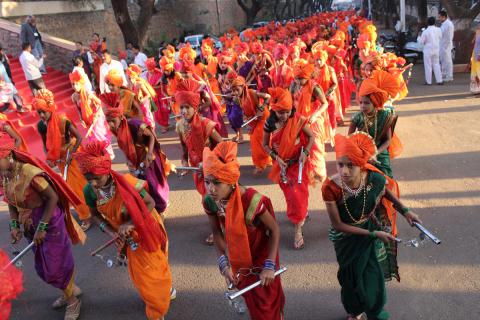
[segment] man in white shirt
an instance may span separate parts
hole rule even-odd
[[[34,96],[36,95],[37,90],[46,89],[45,83],[44,83],[40,69],[42,67],[44,55],[38,60],[35,58],[31,52],[32,51],[32,47],[30,43],[27,42],[22,44],[22,49],[23,51],[19,58],[25,77]]]
[[[117,60],[113,60],[108,50],[103,51],[103,63],[100,68],[99,83],[99,88],[101,93],[110,92],[109,88],[108,87],[105,82],[105,78],[108,74],[110,70],[116,69],[117,70],[122,74],[123,82],[123,86],[127,86],[128,85],[123,68],[122,64],[118,61]]]
[[[432,68],[434,73],[436,81],[438,85],[443,85],[442,75],[439,61],[440,47],[440,43],[442,38],[442,34],[441,29],[435,26],[435,17],[428,17],[428,28],[422,32],[417,41],[423,45],[423,58],[424,64],[426,85],[432,85]]]
[[[145,65],[147,58],[147,57],[144,53],[140,51],[140,47],[138,45],[134,45],[132,48],[132,50],[135,56],[134,61],[133,63],[136,64],[141,67],[144,72],[146,69],[146,65]]]
[[[446,10],[441,10],[439,14],[439,20],[442,24],[441,23],[442,38],[440,46],[440,62],[441,66],[442,74],[444,81],[453,81],[453,67],[452,54],[453,44],[454,30],[454,26],[452,22],[448,17]]]

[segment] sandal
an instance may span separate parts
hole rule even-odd
[[[81,228],[85,233],[91,226],[91,224],[90,220],[84,220],[84,222],[83,220],[80,226]]]
[[[304,238],[303,237],[303,233],[302,233],[299,239],[295,240],[294,243],[294,249],[296,250],[300,250],[304,248],[305,246]]]
[[[205,240],[206,245],[211,246],[214,244],[213,235],[214,234],[210,234]]]
[[[79,317],[80,315],[81,303],[82,305],[81,300],[78,299],[75,303],[72,304],[67,306],[65,314],[64,320],[77,320]]]
[[[62,295],[53,302],[52,307],[54,309],[59,309],[64,307],[67,306],[67,297],[66,299],[65,295]],[[79,297],[83,294],[82,290],[79,287],[75,286],[73,290],[73,295],[78,298]]]

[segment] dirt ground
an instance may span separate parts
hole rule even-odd
[[[397,131],[405,146],[404,154],[393,162],[393,171],[399,182],[402,198],[423,220],[425,225],[443,241],[439,247],[430,242],[417,248],[401,246],[399,250],[401,282],[387,283],[388,297],[387,309],[391,314],[391,319],[480,319],[480,246],[478,233],[480,206],[480,99],[473,97],[468,93],[469,75],[457,74],[454,83],[443,86],[423,86],[423,65],[415,68],[409,97],[396,105],[399,115]],[[280,251],[281,263],[290,269],[281,277],[286,297],[285,319],[344,319],[346,315],[340,302],[340,288],[336,279],[337,265],[332,244],[328,239],[329,223],[321,197],[320,188],[311,189],[309,209],[311,218],[304,230],[306,246],[302,251],[292,250],[293,228],[285,216],[286,204],[280,188],[269,181],[265,175],[253,177],[248,144],[242,144],[239,149],[242,174],[241,183],[256,188],[272,199],[282,233]],[[170,240],[170,262],[175,287],[178,291],[177,299],[173,301],[166,319],[184,320],[199,319],[248,319],[234,313],[224,297],[225,284],[218,272],[215,250],[202,244],[209,231],[206,217],[201,208],[200,197],[195,190],[191,177],[179,178],[173,174],[169,179],[171,190],[171,205],[167,214],[166,225]],[[88,232],[89,240],[84,247],[75,247],[77,282],[84,292],[81,319],[144,319],[144,305],[128,278],[127,268],[119,267],[108,270],[101,260],[90,257],[89,252],[108,239],[95,228]],[[24,258],[25,292],[13,303],[12,320],[63,319],[63,312],[52,311],[50,304],[58,297],[59,292],[41,281],[34,273],[32,254]],[[160,141],[169,158],[178,165],[180,161],[180,148],[175,134],[161,135]],[[6,206],[0,208],[0,222],[3,231],[0,235],[0,247],[9,252]],[[418,232],[400,220],[399,237],[408,240],[418,236]],[[328,150],[328,174],[335,173],[334,152]],[[123,157],[117,157],[115,169],[124,170]],[[350,115],[359,108],[351,107]],[[343,127],[338,131],[346,132],[347,128]]]

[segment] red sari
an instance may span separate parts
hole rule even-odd
[[[250,123],[249,126],[251,130],[250,135],[250,143],[253,163],[256,168],[260,169],[264,169],[272,163],[269,155],[265,151],[263,147],[263,137],[264,131],[263,129],[265,122],[269,115],[269,112],[267,108],[265,108],[262,118],[256,120]],[[242,110],[247,118],[251,118],[255,116],[257,112],[258,100],[256,93],[250,89],[246,89],[240,101]]]
[[[242,205],[244,210],[250,254],[252,259],[252,264],[250,268],[255,268],[254,271],[261,270],[269,254],[269,237],[267,231],[258,218],[268,211],[275,218],[274,211],[270,199],[262,195],[252,188],[248,188],[241,197]],[[267,287],[260,286],[248,292],[243,295],[252,320],[279,320],[283,319],[283,310],[285,302],[285,298],[280,277],[275,277],[274,281]],[[225,216],[220,213],[213,201],[207,196],[203,203],[205,211],[208,215],[217,216],[223,230],[225,230]],[[241,274],[237,288],[242,289],[255,282],[258,281],[258,275],[246,275],[249,269],[238,269]],[[279,266],[279,255],[277,254],[276,261],[276,265]]]
[[[193,167],[198,167],[203,160],[203,151],[204,147],[208,147],[212,148],[213,144],[210,138],[209,138],[215,128],[216,124],[209,119],[202,117],[195,113],[194,118],[190,124],[187,124],[184,118],[177,122],[176,132],[180,135],[183,142],[186,146],[188,151],[189,164]],[[206,193],[203,174],[195,172],[194,175],[194,182],[197,190],[203,197]]]
[[[303,221],[307,214],[309,194],[308,185],[310,180],[309,173],[312,174],[313,172],[309,161],[306,161],[302,172],[302,183],[298,184],[299,164],[298,160],[301,152],[301,148],[307,146],[307,139],[302,131],[307,122],[305,118],[295,113],[294,118],[290,118],[285,126],[272,132],[270,142],[271,148],[278,153],[279,157],[285,161],[291,161],[286,171],[286,175],[287,183],[284,183],[281,178],[279,163],[275,161],[269,177],[272,181],[278,183],[284,194],[287,204],[287,215],[289,219],[293,224],[297,224]]]
[[[153,72],[148,71],[146,74],[146,78],[148,82],[154,89],[157,95],[153,98],[154,102],[158,108],[158,110],[154,112],[154,119],[160,126],[164,127],[168,127],[169,121],[170,109],[168,100],[162,98],[165,98],[164,92],[166,92],[166,88],[161,88],[165,86],[162,82],[162,77],[163,75],[161,71],[157,69],[154,69]]]

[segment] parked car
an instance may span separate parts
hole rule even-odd
[[[269,22],[267,21],[259,21],[261,22],[256,22],[252,25],[252,29],[254,29],[254,30],[265,26],[269,24]]]
[[[184,40],[185,43],[189,42],[192,48],[192,49],[196,50],[198,56],[199,55],[201,54],[201,48],[202,40],[208,36],[204,34],[196,34],[198,35],[194,35],[186,36]],[[215,47],[217,50],[221,50],[223,48],[223,44],[222,43],[217,37],[208,35],[209,38],[213,39],[214,43],[215,43]]]

